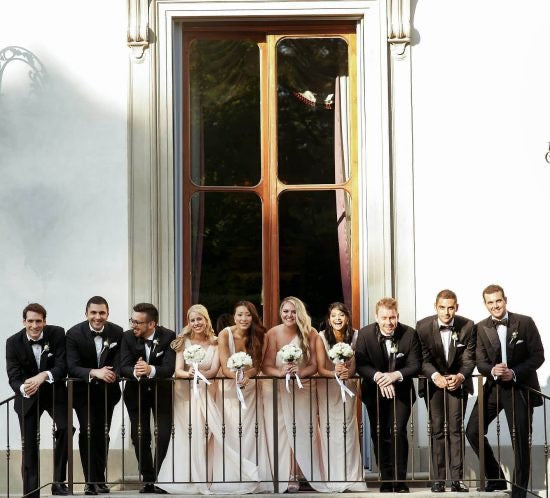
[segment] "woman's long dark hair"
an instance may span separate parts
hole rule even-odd
[[[243,300],[236,303],[234,307],[234,315],[239,306],[245,307],[250,313],[252,317],[252,322],[247,334],[245,344],[246,352],[252,356],[254,366],[259,368],[261,362],[264,338],[266,330],[254,304],[245,300]]]
[[[339,302],[334,302],[329,306],[327,315],[325,333],[324,334],[328,344],[330,348],[336,344],[336,340],[333,328],[330,322],[330,317],[332,310],[336,309],[344,313],[346,317],[347,321],[346,327],[344,333],[343,341],[351,345],[353,339],[354,331],[351,322],[351,316],[350,312],[348,308],[344,303]]]

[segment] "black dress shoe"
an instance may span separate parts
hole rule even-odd
[[[452,481],[451,484],[451,491],[454,492],[469,492],[469,488],[461,481]]]
[[[402,482],[397,482],[399,483],[394,484],[393,488],[395,493],[409,493],[409,488],[406,484]]]
[[[490,492],[501,490],[506,490],[507,488],[507,484],[505,480],[488,480],[487,482],[485,491]]]
[[[393,491],[393,483],[389,482],[385,482],[381,484],[380,488],[380,492],[383,493],[392,493]]]
[[[435,493],[440,493],[445,492],[445,481],[434,481],[431,487],[431,491]]]
[[[96,495],[98,494],[97,489],[95,484],[86,484],[84,489],[85,495]]]
[[[110,488],[104,483],[99,483],[101,484],[96,484],[96,487],[98,494],[106,494],[110,493]]]
[[[51,487],[51,491],[52,495],[60,495],[65,496],[69,495],[69,491],[68,486],[64,483],[53,483]]]
[[[151,483],[148,483],[143,486],[139,492],[142,494],[167,494],[167,491]]]

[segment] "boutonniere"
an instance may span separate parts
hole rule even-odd
[[[106,338],[103,342],[103,346],[101,351],[100,354],[100,355],[103,354],[104,351],[109,348],[109,340],[107,339]]]
[[[159,342],[158,338],[155,338],[152,343],[151,354],[154,351]]]
[[[398,345],[397,343],[392,341],[391,347],[390,348],[390,352],[391,354],[395,354],[398,353]]]
[[[456,343],[458,340],[458,335],[456,331],[453,331],[452,336],[451,334],[451,339],[452,339],[456,347]]]
[[[516,340],[518,336],[518,332],[516,330],[514,331],[513,332],[511,336],[510,344],[512,344],[512,342]]]
[[[41,355],[44,354],[44,353],[49,351],[49,343],[45,343],[43,347],[43,349],[41,353]]]

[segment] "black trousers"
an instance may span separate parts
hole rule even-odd
[[[408,396],[406,401],[398,398],[392,399],[387,399],[378,394],[379,404],[377,405],[377,397],[370,392],[370,396],[366,398],[365,403],[369,417],[371,436],[378,466],[380,470],[382,480],[402,481],[406,479],[408,452],[407,426],[411,411],[411,405]],[[394,423],[396,428],[394,431]]]
[[[114,408],[116,401],[105,399],[104,385],[90,385],[90,404],[88,408],[88,395],[87,391],[75,393],[75,401],[74,408],[80,425],[79,436],[79,450],[85,482],[93,483],[105,483],[106,479],[105,473],[110,440],[109,435]],[[88,435],[88,422],[90,431]]]
[[[447,391],[439,388],[432,383],[428,383],[424,399],[429,412],[431,431],[431,447],[432,469],[431,477],[435,480],[463,480],[463,457],[464,445],[462,429],[467,402],[467,393],[460,388],[455,391]],[[448,466],[450,473],[445,473]]]
[[[67,410],[66,397],[59,396],[60,400],[56,397],[54,411],[52,401],[41,396],[25,415],[18,414],[22,440],[22,473],[24,494],[34,498],[39,498],[39,447],[37,437],[40,424],[40,419],[44,411],[47,411],[55,423],[56,427],[55,433],[53,482],[62,482],[66,481],[66,471],[68,455],[67,422]],[[42,440],[52,435],[49,431],[41,436]],[[23,399],[23,408],[25,403],[30,401]]]
[[[521,389],[506,385],[498,385],[492,382],[489,386],[485,385],[483,411],[484,409],[484,440],[485,462],[485,478],[490,479],[503,479],[504,475],[500,465],[495,456],[486,436],[489,424],[495,419],[500,411],[504,410],[511,435],[515,432],[515,437],[512,441],[515,459],[515,467],[511,477],[513,482],[512,493],[512,498],[522,498],[526,496],[526,491],[520,488],[527,488],[529,480],[530,465],[529,444],[529,435],[531,428],[533,409],[528,406],[526,395]],[[479,406],[477,401],[469,420],[466,431],[467,439],[475,452],[479,457],[479,433],[478,429],[479,417]]]
[[[158,472],[166,455],[171,437],[172,415],[172,399],[171,390],[159,389],[156,396],[157,402],[155,404],[155,386],[139,383],[137,388],[141,389],[140,404],[136,400],[125,400],[130,402],[126,404],[131,422],[131,437],[139,467],[144,482],[152,483],[156,481]],[[151,449],[152,436],[151,431],[151,415],[153,419],[157,433],[154,458]]]

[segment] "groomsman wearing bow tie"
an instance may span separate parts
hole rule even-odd
[[[403,482],[406,478],[408,450],[407,425],[411,410],[411,402],[416,399],[412,378],[420,372],[420,347],[417,335],[414,329],[398,322],[399,318],[396,299],[383,297],[376,305],[376,322],[361,329],[358,334],[356,353],[356,370],[363,379],[362,386],[362,399],[368,411],[372,437],[376,458],[383,482],[380,488],[380,492],[409,492],[407,485]],[[394,433],[394,422],[398,432]]]
[[[121,375],[135,381],[125,381],[124,398],[131,422],[131,436],[144,484],[139,493],[152,493],[163,494],[167,492],[153,484],[166,454],[170,441],[172,421],[172,382],[161,380],[172,377],[175,367],[175,352],[169,345],[175,338],[174,332],[158,325],[158,310],[154,305],[147,303],[135,304],[130,322],[132,329],[125,332],[122,342],[120,370]],[[151,434],[150,425],[151,413],[155,422],[157,433],[155,457],[153,460],[151,450]]]
[[[541,397],[527,391],[524,386],[540,391],[536,370],[544,363],[544,351],[539,332],[532,318],[507,311],[507,300],[503,288],[497,285],[489,285],[483,292],[484,302],[491,316],[476,324],[477,334],[476,361],[479,372],[487,377],[484,387],[484,433],[485,471],[488,481],[486,489],[490,491],[506,489],[503,471],[496,459],[486,437],[488,425],[495,419],[500,411],[504,409],[511,436],[515,428],[515,438],[512,442],[515,456],[515,467],[511,477],[513,498],[525,498],[529,477],[530,462],[529,449],[529,437],[533,408],[542,404]],[[467,426],[466,434],[471,446],[479,457],[478,412],[480,408],[476,402]]]
[[[462,430],[468,395],[473,393],[473,385],[471,375],[475,366],[475,351],[476,343],[473,321],[456,314],[458,305],[456,293],[446,289],[438,293],[435,304],[436,315],[427,317],[417,322],[416,329],[421,343],[423,360],[421,373],[428,379],[421,379],[419,383],[419,395],[424,397],[430,416],[432,445],[431,450],[434,482],[431,488],[432,492],[444,492],[447,464],[450,470],[451,492],[468,492],[468,489],[461,480],[463,473],[463,437]],[[445,440],[445,421],[447,425],[447,440]]]
[[[39,498],[39,448],[37,438],[42,412],[47,411],[55,423],[54,474],[51,489],[53,495],[68,495],[68,488],[65,483],[68,452],[67,429],[67,394],[65,386],[61,381],[66,375],[65,346],[65,334],[63,328],[46,324],[46,310],[39,303],[32,303],[23,308],[23,329],[7,339],[6,346],[6,365],[9,382],[16,395],[14,407],[19,419],[23,450],[22,467],[23,489],[26,497]]]
[[[79,438],[79,449],[84,476],[86,481],[85,494],[94,495],[101,493],[109,493],[109,488],[106,484],[106,467],[109,444],[109,435],[105,433],[105,426],[110,429],[114,408],[120,399],[121,394],[117,378],[117,372],[123,329],[119,326],[107,321],[109,316],[109,307],[107,301],[102,296],[94,296],[88,300],[85,310],[86,320],[72,327],[66,334],[68,375],[81,380],[73,383],[74,395],[74,407],[80,425]],[[90,429],[88,434],[88,420]]]

